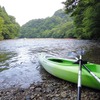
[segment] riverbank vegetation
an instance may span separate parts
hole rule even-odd
[[[97,0],[65,0],[67,1],[62,3],[65,5],[65,10],[67,14],[66,13],[65,15],[63,10],[59,10],[55,12],[55,14],[51,17],[49,17],[45,19],[38,19],[32,20],[27,23],[21,27],[20,36],[20,37],[37,38],[41,38],[39,37],[46,38],[44,37],[49,38],[71,38],[88,39],[96,39],[100,40],[100,7],[100,2]]]
[[[100,1],[98,0],[66,0],[66,2],[64,2],[66,10],[67,15],[68,13],[72,13],[71,16],[72,16],[74,21],[75,29],[74,33],[76,38],[91,39],[100,39]]]
[[[31,20],[25,24],[20,28],[19,24],[16,22],[14,17],[7,14],[7,13],[4,7],[0,7],[0,40],[5,39],[10,39],[18,37],[19,38],[70,38],[87,39],[91,39],[100,40],[100,3],[98,0],[66,0],[66,1],[62,3],[65,5],[65,10],[61,9],[55,12],[53,16],[45,18],[46,19],[35,19]]]
[[[58,38],[73,37],[74,35],[73,30],[74,26],[73,24],[73,20],[70,16],[70,14],[65,14],[63,10],[61,9],[57,11],[56,11],[52,17],[48,17],[44,19],[35,19],[30,21],[21,27],[20,36],[22,39],[23,37],[30,38]]]
[[[8,14],[5,9],[5,8],[0,6],[0,40],[7,39],[12,39],[16,37],[18,37],[18,35],[20,28],[19,24],[15,21],[15,17],[10,15],[8,15]]]

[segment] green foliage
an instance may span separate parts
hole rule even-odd
[[[69,15],[65,14],[62,10],[57,10],[59,11],[56,11],[52,17],[50,17],[43,19],[35,19],[30,21],[21,27],[20,33],[20,37],[23,38],[61,38],[70,37],[74,37],[73,35],[73,31],[74,27],[72,18],[70,18],[70,13]]]
[[[84,12],[83,27],[84,25],[83,30],[87,37],[94,39],[100,39],[100,1],[99,3],[95,1],[93,2],[89,2],[90,7],[89,5],[86,10]]]
[[[66,9],[65,10],[66,13],[73,12],[71,11],[75,10],[75,8],[76,8],[78,3],[79,3],[80,0],[67,0],[64,2],[62,3],[64,4]]]
[[[0,6],[0,40],[7,39],[11,39],[17,37],[19,32],[20,28],[19,24],[16,22],[14,17],[7,14],[6,10],[5,9],[5,8]]]
[[[75,33],[75,37],[79,38],[90,39],[100,39],[100,4],[99,0],[66,0],[66,2],[64,2],[66,9],[67,14],[68,12],[72,12],[72,15],[70,15],[74,17]],[[78,4],[73,7],[71,7],[75,1],[78,1]]]
[[[2,32],[4,21],[2,17],[0,17],[0,40],[3,40],[4,37],[2,36]]]
[[[0,68],[0,72],[5,71],[3,70],[8,70],[8,68]]]

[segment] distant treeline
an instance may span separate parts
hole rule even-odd
[[[96,39],[100,40],[100,1],[98,0],[66,0],[66,1],[62,3],[65,5],[65,11],[60,10],[56,11],[54,15],[45,19],[35,19],[30,21],[21,27],[20,33],[20,37],[23,38],[23,37],[30,38],[41,38],[39,37],[46,38],[50,37],[57,38],[65,38],[67,37],[83,39]],[[66,12],[67,14],[63,13]]]
[[[16,22],[14,16],[8,15],[5,9],[5,8],[0,6],[0,40],[7,39],[11,39],[17,37],[18,37],[18,35],[20,28],[19,24]]]
[[[56,11],[52,17],[44,18],[46,19],[35,19],[30,21],[21,27],[20,33],[20,37],[22,38],[26,37],[24,38],[61,38],[70,37],[74,37],[74,33],[73,31],[74,27],[73,20],[70,16],[70,14],[66,14],[61,10],[57,10],[59,11]]]

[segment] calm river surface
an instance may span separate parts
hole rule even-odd
[[[13,40],[6,40],[0,41],[0,68],[9,68],[6,70],[2,70],[4,71],[0,72],[0,89],[4,89],[12,87],[19,87],[26,88],[30,86],[33,82],[42,82],[41,68],[38,61],[38,54],[42,52],[46,52],[44,53],[55,55],[55,56],[67,58],[67,54],[68,52],[77,50],[81,48],[83,48],[85,51],[84,59],[85,59],[91,62],[100,64],[100,43],[95,41],[84,40],[66,39],[17,39]]]

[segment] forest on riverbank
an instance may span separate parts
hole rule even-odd
[[[65,10],[68,15],[68,13],[72,13],[71,15],[74,19],[75,30],[74,33],[77,38],[90,39],[99,39],[100,41],[100,1],[98,0],[66,0],[66,2],[63,2],[65,6],[66,9]]]
[[[65,5],[65,10],[60,10],[56,11],[52,17],[49,17],[45,19],[42,19],[32,20],[27,23],[21,27],[20,36],[21,37],[26,37],[31,38],[29,37],[35,38],[33,37],[38,38],[42,37],[51,38],[72,38],[87,39],[91,39],[100,40],[100,2],[97,0],[65,0],[67,1],[62,3]],[[66,11],[66,15],[65,13]]]
[[[100,3],[98,0],[65,0],[67,1],[63,2],[65,9],[61,9],[55,12],[53,16],[45,18],[46,19],[33,19],[28,22],[22,26],[20,27],[18,23],[16,22],[14,17],[7,14],[7,13],[4,7],[0,7],[0,40],[5,39],[10,39],[18,37],[19,38],[70,38],[87,39],[91,39],[100,40]],[[32,13],[34,13],[33,11]]]
[[[56,11],[52,17],[48,17],[44,19],[34,19],[28,22],[24,25],[21,27],[20,33],[20,37],[22,38],[26,37],[24,38],[58,38],[73,37],[74,35],[73,31],[74,27],[73,20],[70,16],[70,14],[65,14],[63,10],[61,9],[57,11]]]
[[[19,29],[20,31],[20,26],[16,21],[14,16],[8,15],[8,14],[5,9],[5,8],[0,6],[0,40],[7,39],[12,39],[18,37]]]

